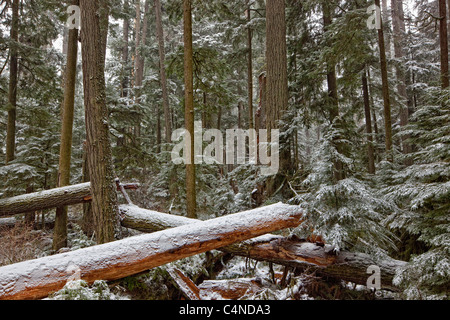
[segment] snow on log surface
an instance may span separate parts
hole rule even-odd
[[[66,206],[91,201],[92,199],[90,187],[90,182],[80,184],[62,187],[33,193],[26,194],[10,198],[0,199],[0,217],[48,209],[62,206]],[[139,188],[139,184],[133,183],[128,184],[119,184],[118,189],[120,192],[120,187],[133,190]]]
[[[190,256],[215,249],[278,230],[298,226],[301,221],[302,215],[298,208],[279,203],[274,205],[229,215],[202,222],[198,222],[158,232],[127,238],[123,240],[33,260],[26,261],[16,264],[0,267],[0,299],[38,299],[43,298],[63,287],[67,281],[78,277],[90,283],[96,280],[115,280],[139,273],[164,264]]]

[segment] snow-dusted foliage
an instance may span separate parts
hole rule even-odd
[[[339,160],[351,167],[351,159],[347,158],[338,152],[329,135],[325,135],[315,153],[313,157],[311,174],[302,182],[302,191],[298,191],[296,196],[293,200],[305,210],[306,217],[305,221],[298,229],[299,234],[306,237],[312,234],[321,236],[327,243],[335,246],[336,250],[357,248],[360,250],[369,249],[376,252],[380,248],[393,248],[392,235],[382,223],[388,212],[394,211],[394,206],[382,199],[368,181],[352,176],[347,176],[344,180],[335,181],[333,174],[335,161]]]
[[[110,291],[110,289],[105,281],[99,280],[95,281],[90,287],[84,280],[75,280],[67,283],[64,288],[55,293],[50,296],[47,300],[127,300],[127,297],[120,295],[115,294]]]
[[[437,106],[430,105],[420,108],[414,115],[408,131],[418,151],[414,153],[415,164],[393,175],[389,185],[383,189],[387,199],[394,201],[402,210],[389,217],[390,227],[408,231],[407,232],[416,237],[418,242],[425,245],[426,249],[413,257],[408,265],[398,273],[395,282],[405,288],[405,297],[412,299],[438,299],[449,298],[448,294],[450,287],[450,147],[450,104],[447,96],[436,93],[441,104]]]

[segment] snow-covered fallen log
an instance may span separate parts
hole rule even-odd
[[[72,205],[93,200],[92,199],[90,187],[90,182],[80,184],[58,188],[22,195],[10,198],[0,199],[0,217],[48,209],[63,206]],[[124,189],[137,189],[139,185],[135,184],[123,184]]]
[[[278,230],[298,226],[301,221],[302,215],[296,207],[292,207],[281,204],[266,207],[234,214],[202,222],[197,222],[158,232],[137,236],[114,242],[38,259],[28,261],[0,268],[0,299],[36,299],[43,298],[63,287],[67,281],[79,278],[91,283],[97,280],[114,280],[137,274],[152,268],[180,259],[249,239]]]
[[[389,258],[382,261],[376,261],[367,254],[342,251],[337,255],[333,254],[332,249],[327,245],[323,246],[297,239],[288,239],[282,236],[270,235],[266,235],[218,249],[236,255],[242,256],[261,261],[267,261],[295,268],[303,269],[308,268],[315,271],[321,275],[353,282],[359,284],[366,285],[368,277],[367,271],[370,266],[377,265],[381,271],[381,288],[395,289],[392,282],[396,270],[403,266],[405,262]],[[153,232],[167,228],[175,227],[185,224],[195,223],[197,220],[142,209],[135,206],[123,205],[119,207],[123,218],[122,222],[123,226],[139,230],[143,232]],[[278,210],[292,210],[296,207],[286,205],[277,205]]]

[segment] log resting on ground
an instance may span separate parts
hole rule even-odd
[[[302,215],[298,208],[281,204],[276,204],[271,206],[255,209],[205,221],[201,221],[158,232],[127,238],[122,240],[69,252],[6,266],[0,268],[0,299],[38,299],[46,297],[51,293],[61,289],[68,280],[74,279],[78,274],[81,279],[91,283],[97,280],[115,280],[140,273],[176,260],[212,250],[259,236],[274,231],[298,226],[301,221]]]
[[[406,262],[388,258],[375,261],[369,254],[341,251],[337,256],[329,245],[319,245],[294,238],[287,238],[275,235],[264,235],[253,239],[223,247],[218,250],[260,261],[266,261],[303,270],[308,269],[322,276],[345,280],[359,284],[366,285],[371,274],[367,274],[368,266],[377,265],[381,271],[381,287],[385,289],[396,290],[392,282],[396,270],[406,264]],[[198,220],[142,209],[135,206],[123,205],[119,207],[122,217],[122,226],[138,230],[142,232],[153,232],[186,224],[196,223]]]

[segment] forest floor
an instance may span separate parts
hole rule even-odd
[[[67,284],[63,289],[48,298],[53,299],[62,299],[73,300],[77,299],[96,300],[122,299],[139,300],[183,300],[187,297],[185,288],[180,285],[180,281],[176,281],[170,271],[176,270],[195,283],[198,297],[203,300],[309,300],[314,299],[337,300],[362,300],[395,299],[395,295],[386,291],[377,292],[377,296],[364,286],[341,281],[321,278],[307,272],[300,272],[280,266],[239,257],[225,257],[217,250],[177,261],[148,271],[144,273],[108,283],[100,280],[90,286],[82,281]],[[28,226],[17,222],[13,227],[0,227],[0,266],[7,265],[54,254],[52,250],[52,229],[48,226],[42,228],[42,224],[37,223],[37,226]],[[84,234],[77,222],[80,218],[81,207],[75,206],[69,211],[68,247],[59,251],[71,251],[95,245],[95,241]],[[126,236],[136,235],[137,231],[127,230]],[[51,220],[51,214],[47,214],[46,220]]]

